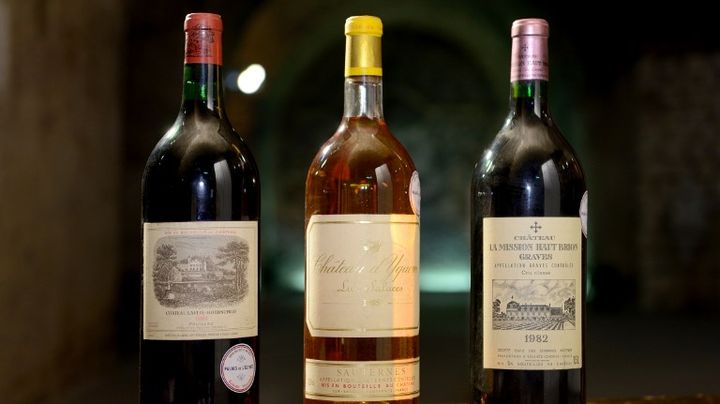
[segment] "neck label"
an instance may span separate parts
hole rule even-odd
[[[216,30],[204,28],[191,28],[186,31],[185,55],[184,64],[207,64],[222,65],[222,55],[221,32]]]
[[[549,81],[549,75],[548,51],[547,36],[526,35],[528,36],[517,36],[512,39],[511,70],[510,79],[511,82],[523,80],[540,80]]]

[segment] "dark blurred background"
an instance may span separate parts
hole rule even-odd
[[[261,167],[263,210],[263,269],[261,378],[264,403],[299,403],[302,389],[303,192],[306,169],[319,146],[336,129],[342,110],[344,18],[358,14],[378,14],[386,24],[383,45],[386,117],[392,130],[412,154],[422,178],[422,402],[466,403],[468,396],[469,183],[472,167],[501,124],[507,109],[511,21],[524,17],[544,17],[550,21],[551,85],[550,104],[555,118],[584,164],[590,188],[590,222],[587,357],[589,398],[612,398],[660,394],[720,393],[720,104],[720,49],[715,12],[701,2],[641,3],[615,1],[567,4],[523,1],[435,0],[296,1],[80,0],[0,0],[0,396],[3,403],[130,403],[136,400],[140,272],[140,180],[146,157],[177,114],[181,92],[184,15],[193,11],[218,11],[224,18],[224,60],[227,109],[232,122],[250,145]]]

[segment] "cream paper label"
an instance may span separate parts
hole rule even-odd
[[[582,237],[580,217],[521,217],[517,218],[483,218],[483,367],[494,369],[543,370],[581,368],[583,363],[581,331],[582,319]]]
[[[312,337],[403,337],[419,335],[419,221],[416,215],[355,215],[313,215],[307,225],[306,238],[306,322]]]
[[[309,359],[305,359],[305,399],[328,400],[339,402],[354,401],[383,401],[412,399],[419,396],[420,371],[419,358],[405,360],[356,362],[334,361],[324,361]]]
[[[194,340],[240,338],[258,335],[257,325],[258,269],[258,221],[213,221],[200,222],[144,223],[143,318],[143,338],[149,340]]]

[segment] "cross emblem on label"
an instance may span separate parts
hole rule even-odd
[[[537,233],[539,232],[537,231],[543,227],[537,224],[539,223],[535,222],[534,225],[530,226],[530,228],[534,230],[535,233]]]

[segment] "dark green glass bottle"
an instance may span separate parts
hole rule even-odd
[[[547,103],[548,79],[547,47],[548,25],[543,19],[516,20],[512,27],[513,46],[511,68],[510,112],[504,125],[475,168],[471,188],[472,281],[471,290],[471,367],[474,403],[581,403],[585,401],[584,325],[585,321],[584,303],[586,272],[586,223],[587,195],[584,174],[577,157],[552,120]]]
[[[208,404],[213,403],[258,403],[258,322],[260,186],[257,166],[245,142],[233,129],[223,109],[221,23],[220,16],[212,14],[189,14],[185,20],[186,41],[183,100],[178,118],[152,151],[144,172],[142,187],[143,244],[144,248],[143,303],[140,357],[140,403]]]

